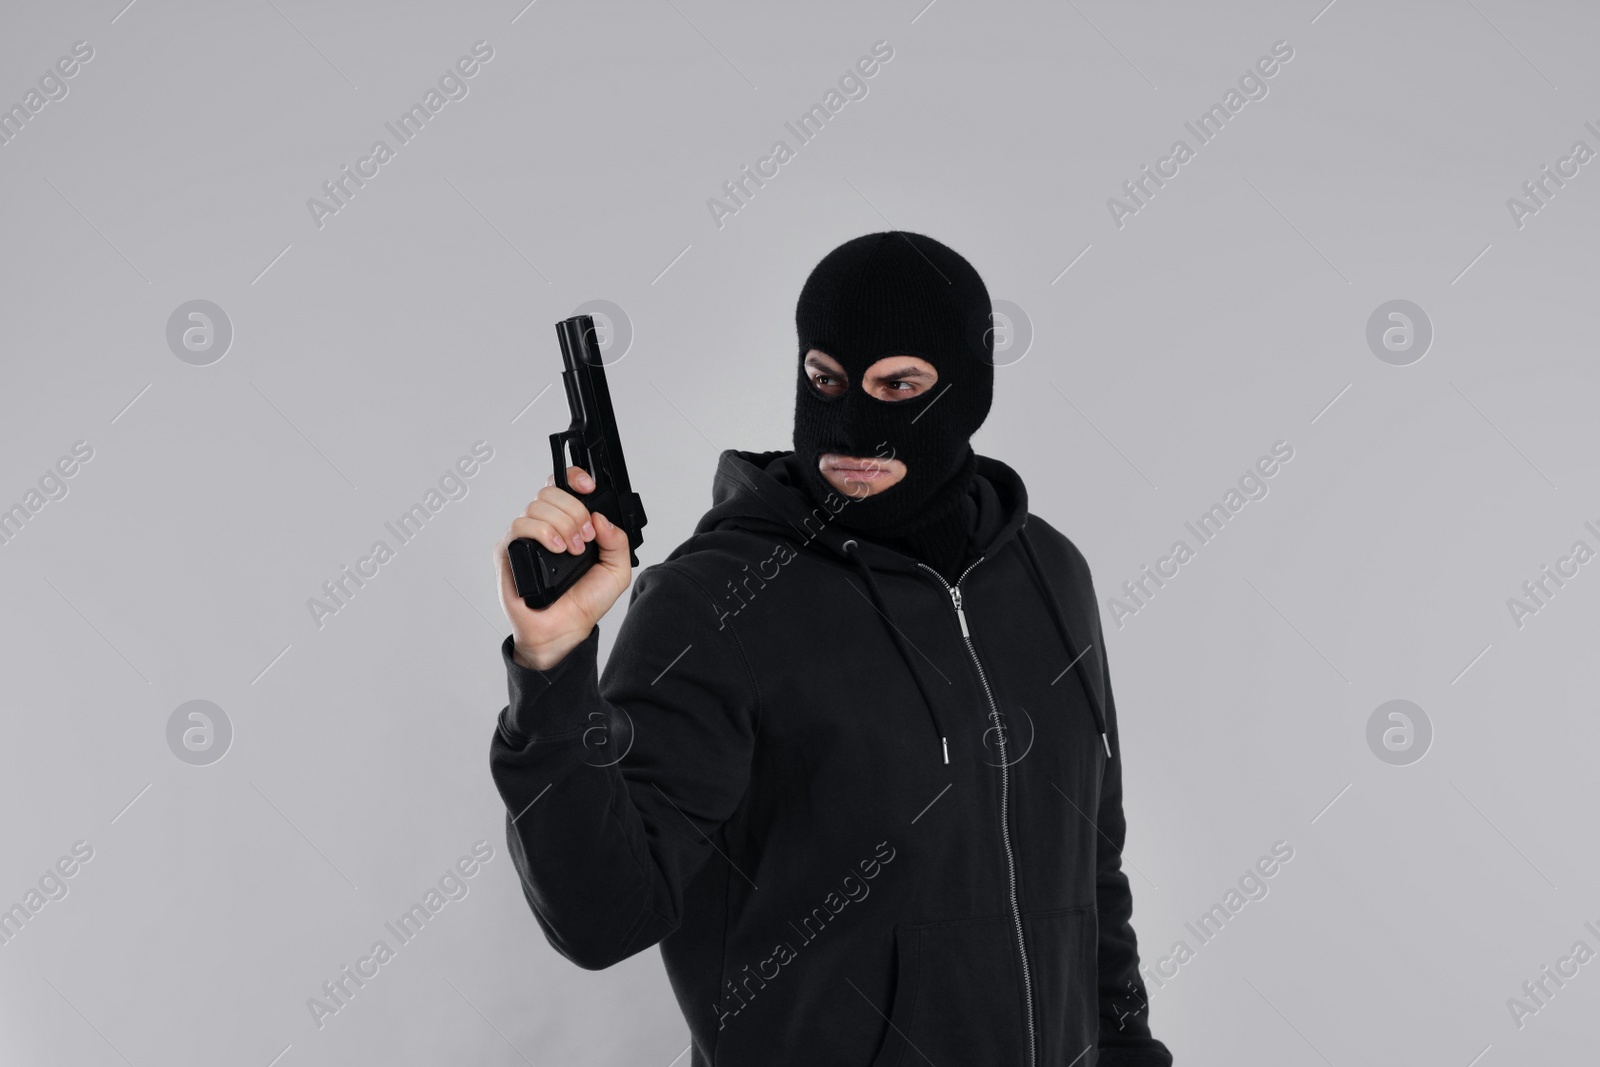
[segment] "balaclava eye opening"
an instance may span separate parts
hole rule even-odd
[[[835,492],[817,468],[820,457],[829,452],[864,458],[882,456],[901,459],[908,469],[902,481],[872,496],[851,500],[836,517],[840,525],[882,540],[922,537],[951,542],[928,528],[960,523],[957,551],[964,546],[966,533],[961,508],[977,466],[970,439],[987,417],[993,394],[993,340],[990,297],[980,275],[960,254],[930,237],[903,231],[889,231],[857,237],[828,253],[811,272],[797,302],[796,321],[799,346],[794,455],[814,499],[823,500]],[[937,370],[938,382],[914,398],[895,401],[880,400],[863,391],[864,372],[881,358],[901,355],[920,356]],[[836,359],[845,372],[847,387],[842,395],[826,397],[812,385],[803,360],[812,348]]]

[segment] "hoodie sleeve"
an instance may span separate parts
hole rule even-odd
[[[1102,784],[1097,823],[1100,831],[1097,864],[1096,892],[1099,928],[1099,1064],[1103,1067],[1170,1067],[1174,1059],[1165,1045],[1151,1036],[1145,985],[1140,974],[1136,935],[1131,924],[1132,904],[1130,885],[1120,860],[1127,833],[1122,801],[1122,753],[1104,637],[1097,622],[1095,629],[1105,667],[1105,685],[1107,730],[1115,758],[1107,762]]]
[[[723,627],[714,602],[698,583],[669,564],[657,564],[636,574],[630,600],[603,675],[597,673],[598,627],[554,667],[541,673],[514,661],[510,636],[501,646],[510,691],[490,747],[491,772],[507,809],[507,842],[529,905],[552,947],[579,966],[597,971],[661,941],[680,925],[684,889],[712,852],[717,831],[739,806],[747,786],[760,705],[752,675],[733,627]]]

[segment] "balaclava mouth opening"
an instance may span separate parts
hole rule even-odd
[[[963,508],[977,464],[969,440],[985,420],[991,405],[994,380],[992,310],[987,289],[978,273],[958,252],[931,238],[904,230],[867,234],[840,245],[821,260],[808,277],[797,302],[798,376],[793,442],[796,462],[813,497],[820,501],[837,494],[817,468],[821,455],[831,452],[862,458],[891,456],[907,464],[903,480],[871,496],[852,499],[835,518],[840,525],[878,540],[940,545],[933,551],[947,558],[965,548],[966,520]],[[937,370],[938,382],[913,399],[882,401],[863,392],[865,371],[883,357],[920,356]],[[803,359],[812,348],[836,359],[845,372],[847,388],[840,396],[826,397],[811,384]]]

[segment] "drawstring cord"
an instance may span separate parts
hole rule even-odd
[[[1018,528],[1018,535],[1038,588],[1086,695],[1094,722],[1108,757],[1112,758],[1106,717],[1083,661],[1087,655],[1077,650],[1057,599],[1044,577],[1044,570],[1023,528]],[[843,550],[855,563],[867,586],[874,605],[886,622],[891,636],[924,701],[942,748],[944,763],[949,764],[947,735],[934,702],[914,664],[906,639],[890,617],[876,578],[860,552],[856,539],[844,541]]]
[[[947,736],[934,702],[925,686],[920,673],[916,670],[905,638],[888,614],[885,602],[872,571],[861,555],[856,540],[852,538],[843,543],[843,549],[855,562],[867,585],[875,606],[886,622],[892,638],[925,703],[937,735],[940,739],[944,763],[949,764]]]
[[[1025,527],[1018,530],[1018,536],[1034,574],[1036,583],[1049,609],[1051,616],[1088,698],[1089,705],[1109,759],[1112,755],[1107,732],[1106,718],[1083,664],[1086,652],[1080,654],[1076,649],[1062,611],[1053,592],[1044,578],[1044,571],[1026,534]]]

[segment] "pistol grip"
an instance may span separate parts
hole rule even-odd
[[[561,597],[599,558],[599,545],[592,541],[586,543],[581,554],[551,551],[539,542],[529,538],[517,538],[508,544],[508,554],[517,591],[529,608],[542,611]]]

